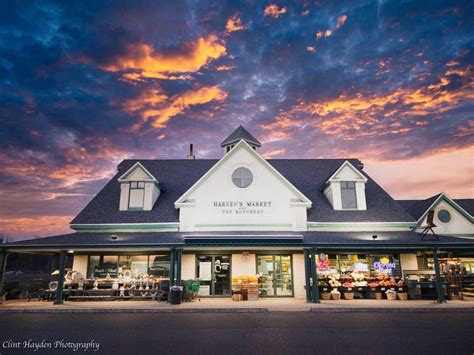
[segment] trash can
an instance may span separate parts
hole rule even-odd
[[[179,304],[181,304],[182,295],[183,289],[183,287],[179,286],[172,286],[170,289],[170,303],[174,305]]]

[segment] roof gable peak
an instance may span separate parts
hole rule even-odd
[[[158,182],[156,178],[139,162],[136,162],[132,167],[125,172],[122,176],[118,178],[118,182],[127,182],[132,180],[136,181],[136,179],[130,179],[130,176],[138,169],[140,169],[145,177],[146,178],[140,178],[139,180],[141,181]]]

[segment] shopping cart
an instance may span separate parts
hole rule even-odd
[[[191,302],[197,299],[200,301],[199,294],[200,281],[198,280],[186,280],[184,283],[184,300],[188,302]]]

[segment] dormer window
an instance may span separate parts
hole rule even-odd
[[[365,192],[365,185],[368,180],[356,167],[346,160],[330,177],[327,181],[323,189],[323,192],[334,210],[366,210],[367,208]]]
[[[341,191],[342,209],[357,209],[357,199],[355,182],[351,181],[341,181],[340,186],[341,184]]]
[[[121,191],[120,196],[119,211],[148,211],[152,210],[154,205],[158,198],[161,192],[159,183],[153,175],[139,162],[137,162],[118,179]]]
[[[130,187],[129,200],[128,209],[131,210],[143,210],[144,206],[145,188],[145,182],[130,182]]]

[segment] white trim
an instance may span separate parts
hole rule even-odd
[[[369,180],[357,169],[347,160],[331,175],[331,176],[326,182],[326,183],[334,181],[343,181],[339,179],[334,177],[346,166],[348,167],[352,170],[355,171],[353,172],[359,176],[359,178],[355,181],[359,181],[361,180],[365,183]]]
[[[243,148],[250,152],[256,159],[261,161],[267,168],[279,178],[302,200],[301,202],[305,207],[310,208],[312,203],[309,199],[292,184],[280,173],[246,142],[242,138],[234,147],[229,153],[228,153],[212,167],[194,184],[174,203],[176,210],[187,205],[188,204],[184,202],[189,194],[193,192],[216,170],[227,160],[234,154],[236,153],[239,148]]]
[[[139,181],[154,182],[158,182],[154,176],[139,162],[136,162],[132,167],[125,172],[122,176],[118,178],[117,182],[127,182],[132,181],[127,179],[127,175],[128,175],[133,172],[137,167],[141,168],[149,177],[149,179],[143,179]]]

